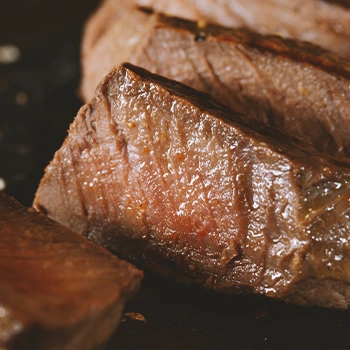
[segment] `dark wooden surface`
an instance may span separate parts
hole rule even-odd
[[[30,205],[44,168],[62,142],[69,126],[81,104],[76,95],[80,75],[79,60],[79,46],[83,21],[97,4],[96,0],[51,1],[37,0],[2,2],[0,14],[0,45],[11,44],[18,46],[22,55],[17,63],[0,66],[0,177],[6,180],[6,192],[14,196],[23,204]],[[105,349],[234,349],[238,350],[285,349],[321,349],[342,350],[350,349],[350,313],[312,308],[304,308],[252,296],[222,295],[205,290],[199,287],[181,285],[147,272],[141,291],[128,305],[123,321]]]

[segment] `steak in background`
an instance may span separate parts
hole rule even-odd
[[[133,8],[120,8],[118,17],[114,18],[115,11],[102,7],[87,25],[83,46],[83,78],[81,90],[85,101],[89,101],[93,97],[95,87],[101,79],[111,68],[124,62],[130,62],[158,74],[184,83],[192,87],[209,93],[219,101],[229,105],[234,109],[278,128],[291,135],[300,137],[309,142],[318,150],[339,157],[350,157],[350,63],[316,46],[275,36],[264,36],[241,29],[230,29],[218,26],[192,22],[171,17],[139,11]],[[112,6],[116,2],[106,2]]]
[[[261,294],[299,304],[347,309],[350,301],[349,197],[350,164],[324,157],[297,139],[291,138],[262,123],[251,123],[250,119],[218,103],[209,96],[177,82],[166,79],[130,65],[112,70],[101,82],[91,103],[81,108],[64,143],[48,167],[36,194],[35,207],[60,222],[116,253],[143,266],[180,280],[198,283],[215,290],[230,293],[243,292]]]
[[[137,291],[143,274],[130,264],[119,259],[95,244],[32,209],[28,210],[10,197],[0,192],[0,348],[13,349],[95,349],[105,343],[118,325],[126,300]]]
[[[139,5],[149,7],[157,11],[193,20],[200,19],[231,27],[246,27],[263,34],[276,34],[286,37],[311,42],[335,53],[345,58],[350,58],[350,5],[348,0],[327,1],[313,0],[296,0],[292,1],[278,0],[193,0],[189,1],[183,0],[135,0]],[[117,0],[104,0],[108,1],[119,1]]]

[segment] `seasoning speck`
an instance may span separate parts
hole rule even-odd
[[[203,42],[205,39],[205,35],[204,33],[200,33],[195,36],[195,41],[198,42]]]
[[[206,21],[202,20],[198,20],[197,23],[197,27],[201,29],[205,28],[207,24]]]
[[[6,183],[4,179],[0,177],[0,191],[1,191],[5,190],[6,187]]]
[[[0,46],[0,64],[10,64],[15,63],[20,59],[21,55],[20,49],[13,45],[3,45],[5,46]]]
[[[19,92],[16,96],[15,98],[16,102],[16,104],[22,106],[27,104],[28,102],[28,98],[27,94],[23,92]]]

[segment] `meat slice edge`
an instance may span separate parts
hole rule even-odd
[[[181,1],[161,0],[135,0],[139,5],[152,8],[156,11],[193,20],[203,20],[231,27],[246,27],[263,34],[278,34],[285,37],[311,42],[332,51],[345,58],[350,58],[350,46],[349,42],[350,30],[350,8],[348,2],[346,7],[329,1],[315,0],[298,0],[291,2],[280,0],[205,0]]]
[[[52,217],[120,255],[141,265],[182,280],[194,282],[219,291],[256,293],[304,304],[311,304],[336,308],[348,308],[349,261],[348,232],[349,163],[322,156],[297,139],[291,138],[261,123],[254,122],[213,100],[210,96],[130,65],[113,70],[101,83],[91,104],[83,107],[71,127],[67,138],[48,167],[37,192],[34,205]],[[321,286],[332,285],[328,292],[317,296],[306,282],[314,280]],[[342,295],[335,287],[344,286]]]
[[[130,264],[117,258],[106,250],[33,209],[27,209],[10,197],[0,192],[0,342],[0,346],[11,349],[95,349],[105,343],[118,325],[126,301],[138,290],[143,273]]]
[[[350,157],[350,142],[348,136],[350,132],[350,89],[350,63],[313,45],[288,40],[275,36],[264,36],[240,29],[235,30],[212,25],[204,25],[167,16],[146,13],[129,7],[104,33],[92,46],[91,39],[91,30],[99,18],[92,20],[92,28],[88,25],[84,41],[82,59],[84,72],[81,89],[85,102],[93,98],[95,87],[100,80],[113,66],[129,61],[152,72],[184,83],[196,89],[210,93],[214,98],[238,111],[260,120],[311,143],[318,150],[339,157]]]

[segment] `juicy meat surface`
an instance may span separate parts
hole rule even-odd
[[[10,197],[0,192],[0,349],[95,349],[104,344],[118,325],[126,300],[137,291],[143,274],[130,264],[117,258],[106,250],[33,209],[28,210]]]
[[[234,109],[278,128],[289,134],[302,138],[319,150],[340,157],[350,157],[350,63],[315,46],[274,36],[266,36],[239,29],[234,30],[212,25],[206,25],[161,15],[143,12],[133,8],[123,8],[122,14],[109,25],[104,16],[105,9],[103,6],[87,27],[83,47],[83,78],[81,91],[86,102],[94,95],[95,88],[103,76],[113,67],[127,61],[158,74],[184,83],[196,89],[207,92],[221,102],[229,105]],[[96,27],[100,22],[107,23],[106,27]],[[114,13],[110,8],[109,16]]]
[[[298,139],[290,138],[262,123],[256,122],[212,100],[210,96],[130,65],[125,65],[111,71],[100,84],[91,103],[81,108],[64,143],[47,168],[37,192],[34,204],[36,208],[114,252],[141,265],[178,279],[198,283],[212,289],[229,293],[242,292],[262,294],[300,304],[308,304],[336,308],[348,308],[350,300],[349,191],[350,164],[323,157]]]
[[[263,34],[276,34],[286,37],[311,42],[336,53],[345,58],[350,58],[350,9],[348,0],[342,1],[298,0],[291,1],[279,0],[189,0],[135,0],[139,5],[150,7],[157,11],[194,20],[200,19],[231,27],[246,27]],[[117,0],[105,0],[109,1],[119,1]]]

